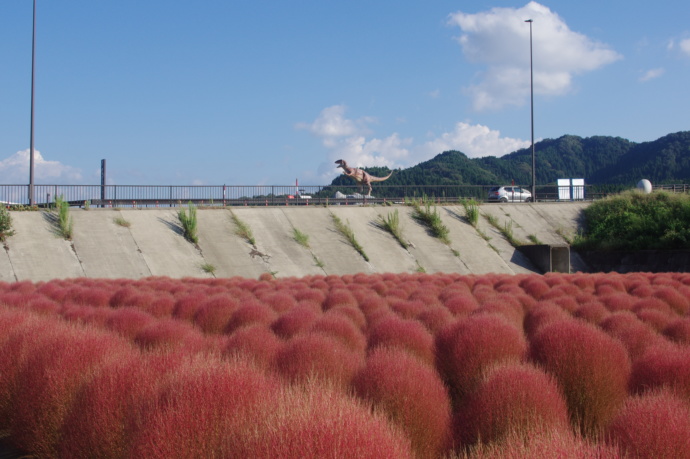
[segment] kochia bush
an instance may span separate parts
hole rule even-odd
[[[631,365],[627,352],[621,343],[595,327],[579,320],[571,319],[550,324],[546,326],[534,336],[530,344],[530,357],[547,371],[555,376],[564,392],[569,408],[572,422],[587,435],[597,435],[611,418],[627,396],[627,387],[631,369]]]
[[[445,386],[434,369],[400,349],[392,348],[378,347],[368,357],[365,366],[354,379],[354,386],[358,395],[373,402],[375,406],[383,410],[393,422],[399,425],[406,433],[419,457],[437,457],[450,446],[451,404]]]
[[[527,350],[527,343],[522,332],[509,323],[501,316],[490,314],[478,314],[459,320],[443,329],[436,337],[436,366],[450,387],[454,402],[458,403],[462,401],[466,395],[472,391],[488,369],[495,364],[508,361],[521,361],[525,358]]]
[[[555,431],[568,432],[569,422],[567,405],[556,381],[552,376],[529,364],[507,363],[497,365],[488,371],[476,390],[469,394],[466,405],[458,412],[456,424],[456,437],[463,445],[470,445],[478,442],[491,443],[513,436],[518,436],[527,439],[532,436],[544,432]]]
[[[391,315],[377,322],[369,331],[368,344],[370,349],[382,346],[399,348],[417,357],[431,366],[434,362],[434,339],[430,332],[419,321],[408,319],[402,319],[395,315]]]
[[[686,401],[667,390],[652,391],[641,396],[629,398],[607,428],[607,438],[609,442],[620,447],[629,457],[648,458],[677,458],[686,457],[690,451],[690,407]]]

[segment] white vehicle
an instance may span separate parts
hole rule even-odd
[[[516,186],[497,186],[490,189],[488,195],[488,200],[491,202],[532,202],[532,196],[531,192],[523,188]]]

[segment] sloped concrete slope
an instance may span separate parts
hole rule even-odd
[[[532,239],[551,244],[563,244],[578,232],[584,203],[535,203],[531,204],[484,204],[480,206],[481,217],[476,229],[466,220],[464,207],[457,205],[440,206],[436,208],[444,225],[448,226],[450,243],[446,244],[431,235],[428,229],[415,219],[412,208],[405,206],[332,206],[204,208],[198,210],[198,245],[184,239],[176,208],[140,209],[71,209],[74,228],[72,240],[66,240],[59,235],[52,215],[45,211],[11,213],[16,234],[7,239],[4,252],[0,257],[0,281],[44,280],[79,277],[104,278],[139,278],[151,276],[186,277],[257,277],[265,273],[278,277],[300,277],[310,275],[398,272],[455,272],[464,274],[540,272],[535,266],[510,244],[499,230],[489,222],[489,215],[500,226],[511,226],[515,238],[526,244]],[[377,223],[394,212],[398,213],[405,248]],[[238,231],[237,221],[250,230],[253,243]],[[339,219],[351,236],[345,235],[335,227],[334,216]],[[306,234],[306,241],[297,242],[297,233]],[[357,251],[352,243],[352,236],[361,249]]]

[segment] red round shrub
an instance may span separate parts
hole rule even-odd
[[[139,307],[153,316],[160,318],[166,318],[172,316],[175,305],[175,299],[170,295],[161,295],[155,296],[149,293],[143,293],[136,298],[136,302],[133,306]]]
[[[332,314],[330,309],[328,312],[315,320],[309,329],[310,332],[316,332],[324,334],[340,341],[353,351],[360,352],[365,352],[367,345],[367,341],[365,336],[361,330],[351,321],[345,316],[341,314]]]
[[[554,322],[570,319],[570,315],[562,308],[550,301],[540,301],[526,313],[523,325],[526,334],[531,337],[537,333],[541,328]]]
[[[668,342],[661,342],[649,347],[644,354],[633,362],[630,386],[633,391],[640,392],[664,386],[675,391],[690,401],[690,348]]]
[[[336,288],[329,291],[323,303],[323,309],[326,310],[333,308],[337,306],[343,306],[358,307],[358,303],[356,299],[352,293],[348,290],[343,288]]]
[[[518,328],[522,328],[525,316],[525,312],[522,305],[518,300],[507,294],[496,294],[484,301],[480,308],[473,313],[485,313],[501,315],[509,322]]]
[[[607,438],[609,442],[619,446],[629,457],[644,458],[677,458],[686,457],[690,451],[690,409],[686,401],[668,391],[661,390],[648,393],[641,396],[629,398],[607,428]]]
[[[367,319],[365,315],[361,309],[353,307],[345,306],[336,306],[328,311],[329,314],[339,315],[347,318],[358,328],[363,331],[366,329],[367,323]]]
[[[318,304],[320,308],[325,300],[326,296],[325,292],[319,289],[312,287],[313,288],[304,289],[297,291],[294,295],[295,299],[299,302],[305,301],[309,301],[313,303]]]
[[[153,317],[139,308],[131,307],[123,307],[111,310],[109,316],[105,322],[105,327],[129,339],[133,339],[143,328],[158,320]]]
[[[264,295],[260,298],[263,303],[268,306],[276,312],[279,313],[289,310],[293,308],[297,305],[297,300],[291,295],[288,292],[280,291]]]
[[[360,397],[372,401],[375,406],[383,410],[391,420],[405,431],[419,457],[439,457],[449,446],[449,437],[451,421],[451,410],[450,399],[443,383],[435,370],[402,350],[390,348],[377,348],[368,356],[365,367],[360,371],[353,382],[356,392]]]
[[[193,292],[182,297],[176,300],[172,315],[176,319],[189,321],[191,322],[202,304],[206,299],[206,295],[199,292]]]
[[[426,309],[425,304],[419,300],[403,300],[395,299],[390,302],[390,309],[394,312],[400,317],[404,319],[413,319],[420,313]]]
[[[232,316],[239,306],[238,302],[233,298],[225,293],[208,297],[204,299],[194,316],[194,323],[202,329],[206,333],[220,334],[224,332]]]
[[[153,364],[160,359],[149,358],[144,354],[134,352],[106,363],[88,384],[84,385],[76,397],[65,420],[59,450],[59,457],[126,457],[129,447],[130,433],[137,430],[136,421],[145,401],[156,397],[159,386],[165,375],[166,368],[159,364]]]
[[[480,314],[461,319],[441,330],[436,337],[436,365],[440,373],[450,386],[451,394],[456,401],[460,401],[471,391],[481,379],[488,368],[498,363],[508,361],[521,361],[525,357],[527,349],[527,343],[522,332],[506,321],[503,317],[489,314]]]
[[[226,326],[224,331],[226,334],[230,334],[236,329],[253,324],[261,324],[269,326],[277,319],[278,314],[268,307],[255,300],[249,300],[239,306],[232,315]]]
[[[580,305],[573,313],[573,317],[579,318],[595,325],[599,323],[610,314],[607,308],[599,301],[589,301]]]
[[[247,428],[257,417],[256,413],[268,411],[272,393],[280,388],[278,382],[244,361],[240,360],[225,363],[209,357],[194,359],[176,368],[169,377],[169,383],[160,388],[158,397],[142,414],[142,428],[137,432],[132,432],[131,447],[126,457],[236,457],[228,444],[235,431]]]
[[[456,439],[466,445],[480,442],[495,442],[512,435],[516,435],[526,439],[540,432],[559,430],[565,432],[569,429],[568,409],[564,398],[555,379],[550,375],[531,365],[515,363],[498,364],[489,370],[475,391],[469,394],[467,402],[458,413],[456,424]]]
[[[306,333],[295,336],[284,344],[276,356],[275,365],[278,372],[290,381],[303,381],[312,377],[329,382],[339,387],[344,388],[348,386],[355,375],[364,364],[364,354],[352,351],[339,341],[320,333]]]
[[[654,297],[663,301],[675,311],[678,315],[686,315],[690,310],[690,299],[679,292],[679,290],[669,286],[660,286],[655,288]]]
[[[663,334],[667,337],[676,342],[681,344],[690,345],[690,318],[680,318],[682,319],[677,319],[669,323],[663,330]]]
[[[435,334],[454,320],[452,313],[444,306],[434,306],[422,312],[417,316],[417,320],[424,324],[430,333]]]
[[[368,336],[368,347],[371,349],[381,346],[394,347],[407,351],[428,364],[433,365],[434,361],[434,339],[430,332],[419,322],[415,320],[402,319],[395,315],[391,315],[378,321],[370,328]]]
[[[26,451],[30,451],[39,457],[57,457],[63,424],[77,393],[106,359],[117,359],[133,351],[130,344],[116,335],[100,331],[78,327],[70,327],[56,323],[55,327],[59,332],[26,343],[27,359],[17,375],[18,386],[12,401],[14,408],[11,417],[11,437],[14,444]]]
[[[318,312],[309,306],[300,305],[289,311],[287,311],[282,314],[272,323],[271,327],[276,334],[281,337],[286,339],[291,337],[302,331],[306,331],[321,313],[319,308]]]
[[[243,428],[235,429],[232,435],[226,435],[227,447],[225,457],[248,457],[260,459],[282,458],[286,459],[347,458],[358,458],[377,459],[381,458],[410,459],[414,457],[409,441],[402,430],[388,422],[382,414],[375,413],[340,391],[316,381],[310,381],[304,386],[284,386],[272,397],[262,413],[247,416]]]
[[[274,364],[276,356],[282,347],[284,342],[274,334],[272,330],[261,324],[256,324],[243,327],[236,330],[228,337],[224,344],[223,351],[224,354],[241,354],[253,360],[256,365],[262,367],[267,368]]]
[[[598,325],[611,336],[620,340],[624,345],[633,361],[643,353],[647,347],[651,346],[659,341],[659,336],[653,329],[642,322],[632,312],[626,311],[620,311],[611,314]]]
[[[140,330],[134,338],[134,343],[146,350],[161,349],[165,350],[174,349],[184,350],[186,352],[193,353],[200,352],[204,347],[205,343],[202,333],[188,322],[168,318],[166,319],[160,319],[151,323]]]
[[[666,327],[676,316],[675,314],[654,309],[643,308],[636,311],[637,317],[648,326],[659,332],[666,328]]]
[[[112,292],[103,288],[88,288],[77,286],[72,286],[68,291],[63,300],[64,301],[71,301],[77,304],[94,307],[104,307],[108,306]]]
[[[573,433],[556,430],[536,434],[527,439],[523,438],[519,433],[512,434],[503,441],[498,443],[482,443],[470,449],[469,457],[476,459],[502,459],[506,458],[515,459],[550,458],[577,459],[585,458],[592,459],[620,459],[624,455],[617,447],[608,445],[601,442],[595,443]]]
[[[520,285],[526,293],[534,298],[534,299],[539,300],[548,292],[550,291],[551,287],[539,276],[531,276],[524,279],[520,282]]]
[[[457,318],[466,317],[479,308],[479,304],[470,292],[465,294],[458,294],[446,297],[443,301],[444,306]]]
[[[626,293],[622,293],[614,290],[610,293],[598,295],[599,300],[605,304],[608,310],[612,312],[623,311],[631,311],[634,305],[639,300],[631,296]]]
[[[622,343],[590,324],[575,319],[567,321],[555,322],[544,327],[532,338],[530,349],[530,357],[558,379],[568,404],[572,421],[581,428],[583,433],[596,435],[609,420],[622,403],[627,395],[627,388],[631,364],[627,353]]]

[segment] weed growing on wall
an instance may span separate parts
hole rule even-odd
[[[197,225],[197,207],[190,201],[188,204],[187,211],[183,208],[178,211],[178,217],[183,229],[183,234],[186,239],[194,244],[198,244]]]
[[[357,252],[367,261],[369,261],[369,259],[365,252],[363,248],[356,239],[353,231],[350,226],[339,218],[335,214],[331,213],[331,216],[336,228],[348,241]]]
[[[203,263],[201,266],[202,271],[209,274],[215,274],[216,269],[215,265],[208,263]]]
[[[57,222],[58,230],[61,236],[68,240],[72,240],[74,222],[69,213],[69,202],[65,201],[62,196],[57,196],[55,201],[55,205],[57,212]]]
[[[256,241],[252,231],[248,224],[242,220],[231,210],[230,212],[232,220],[235,226],[235,234],[246,240],[250,244],[253,246],[256,246]]]
[[[393,212],[389,212],[386,216],[380,215],[378,219],[375,223],[378,227],[390,233],[403,248],[407,250],[410,244],[404,239],[398,211],[397,209]]]
[[[468,200],[463,200],[462,203],[465,210],[466,217],[469,222],[472,226],[477,227],[478,222],[479,218],[479,206],[477,202],[473,198]]]
[[[412,204],[414,211],[414,217],[431,231],[432,235],[444,243],[450,246],[449,232],[450,234],[448,227],[443,224],[441,217],[436,207],[432,205],[431,201],[427,199],[420,200],[422,201],[414,200]]]
[[[500,232],[513,247],[518,247],[524,245],[513,235],[512,221],[506,221],[502,227],[496,217],[492,215],[486,215],[485,217],[490,224]]]
[[[309,236],[298,229],[297,228],[293,228],[293,238],[297,243],[306,248],[309,248]]]
[[[12,228],[12,219],[10,214],[8,210],[4,207],[0,209],[0,241],[5,242],[7,237],[11,236],[16,233]]]
[[[128,228],[131,226],[131,223],[121,216],[113,218],[113,221],[116,225]]]

